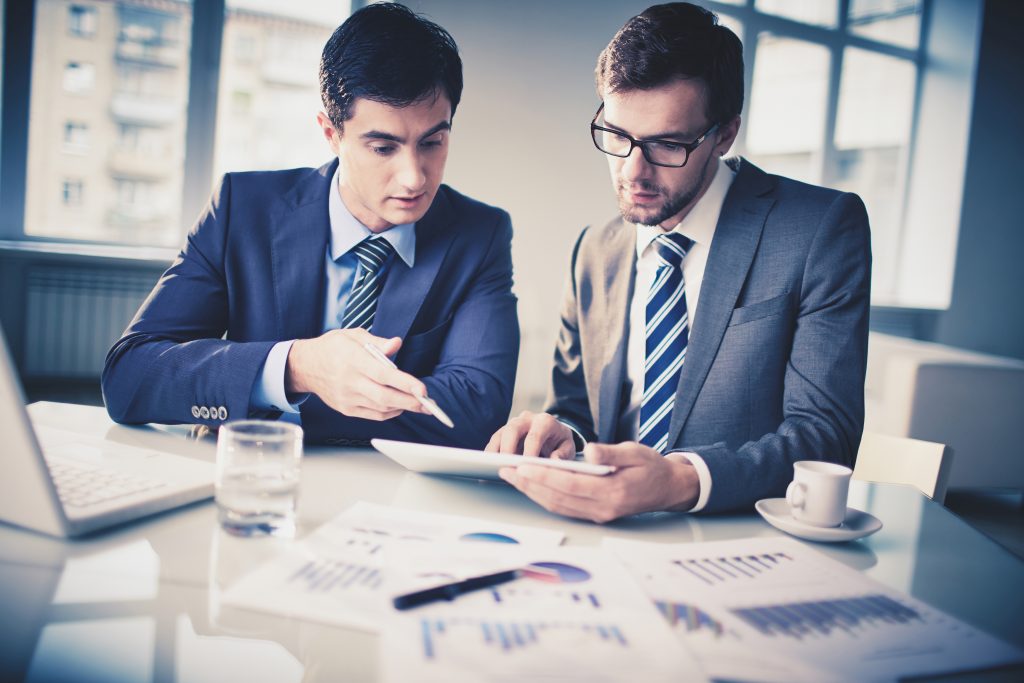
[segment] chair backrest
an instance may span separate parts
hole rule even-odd
[[[852,478],[871,482],[904,484],[914,486],[931,499],[943,503],[953,456],[952,449],[943,444],[902,437],[890,436],[866,431],[862,438]]]

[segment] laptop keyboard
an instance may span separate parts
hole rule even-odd
[[[129,474],[113,469],[86,465],[64,461],[48,461],[48,466],[60,500],[67,506],[85,507],[144,491],[155,489],[166,485],[166,482]]]

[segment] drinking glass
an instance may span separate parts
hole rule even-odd
[[[227,532],[241,536],[293,536],[296,528],[296,510],[303,445],[302,429],[292,423],[260,420],[240,420],[222,425],[218,435],[215,485],[215,496],[220,523]]]

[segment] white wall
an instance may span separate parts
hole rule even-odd
[[[577,0],[523,0],[516,2],[493,0],[412,0],[405,4],[448,29],[458,43],[464,63],[465,85],[463,100],[455,116],[446,181],[461,192],[510,211],[515,231],[513,253],[520,320],[523,337],[514,411],[539,408],[547,388],[562,293],[572,244],[585,224],[603,224],[618,214],[604,156],[592,146],[588,125],[598,105],[593,76],[597,56],[621,25],[651,4],[647,2],[584,2]]]

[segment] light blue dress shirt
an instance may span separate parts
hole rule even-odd
[[[322,333],[339,327],[355,278],[362,267],[352,250],[358,243],[375,234],[355,218],[345,205],[339,194],[339,171],[335,172],[328,201],[330,240],[325,253],[326,289]],[[264,364],[259,380],[254,385],[249,405],[256,409],[282,411],[282,419],[299,423],[299,406],[304,399],[294,403],[288,400],[284,380],[287,357],[294,340],[279,342],[273,346]],[[414,264],[415,252],[415,223],[409,223],[394,226],[379,235],[391,244],[400,258],[411,268]],[[390,261],[383,266],[384,275],[391,265]]]

